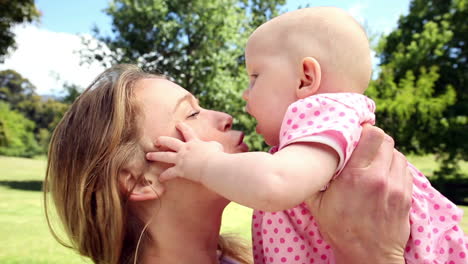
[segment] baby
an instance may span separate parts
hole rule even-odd
[[[174,151],[149,153],[147,159],[176,164],[160,175],[161,180],[182,177],[199,182],[233,201],[255,209],[252,222],[253,247],[255,263],[334,263],[334,258],[329,245],[322,239],[313,215],[304,203],[305,199],[316,199],[318,193],[325,190],[329,182],[340,173],[358,143],[363,123],[374,123],[374,102],[363,95],[371,77],[371,61],[368,40],[362,27],[347,13],[337,8],[321,7],[302,9],[287,13],[275,18],[259,27],[249,38],[245,51],[247,71],[250,77],[250,86],[242,95],[247,102],[246,111],[258,120],[256,130],[272,148],[270,153],[254,152],[235,154],[224,153],[218,143],[199,141],[190,128],[183,124],[177,125],[187,142],[165,137],[159,138],[158,144]],[[468,242],[458,224],[462,216],[462,211],[432,187],[426,177],[409,163],[409,169],[414,179],[412,208],[410,213],[411,235],[405,250],[406,263],[468,263]],[[331,221],[340,221],[337,216]]]

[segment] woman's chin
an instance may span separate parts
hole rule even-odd
[[[249,149],[248,145],[244,142],[240,142],[238,145],[227,147],[225,145],[224,150],[227,153],[240,153],[249,151]]]
[[[248,145],[244,142],[243,142],[239,145],[238,146],[239,152],[245,152],[249,151],[249,149]]]
[[[225,208],[230,202],[231,204],[231,201],[224,197],[218,194],[216,194],[217,196],[217,203],[223,208]]]

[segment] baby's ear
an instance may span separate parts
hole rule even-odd
[[[301,74],[301,81],[300,85],[296,89],[296,96],[300,99],[302,99],[315,94],[318,90],[320,86],[321,80],[321,69],[320,65],[316,59],[312,57],[306,57],[302,60],[301,67],[302,65]]]
[[[152,200],[159,199],[164,191],[164,187],[154,176],[147,173],[142,175],[135,174],[133,170],[129,169],[122,169],[119,173],[119,183],[121,191],[128,194],[129,200],[134,202]]]

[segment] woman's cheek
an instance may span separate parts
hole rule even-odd
[[[207,128],[203,129],[203,126],[201,126],[195,122],[191,121],[193,122],[186,122],[192,129],[195,134],[195,136],[204,141],[208,141],[210,140],[209,137]]]

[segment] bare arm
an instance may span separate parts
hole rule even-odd
[[[338,178],[332,182],[326,191],[308,201],[308,205],[312,208],[318,222],[322,234],[334,251],[337,263],[358,264],[401,264],[405,263],[403,255],[405,246],[409,237],[409,211],[411,204],[412,179],[407,169],[406,159],[398,152],[393,149],[393,140],[387,136],[378,128],[366,125],[363,130],[359,144],[347,164]],[[339,221],[329,220],[339,218]]]
[[[333,149],[321,144],[309,143],[291,144],[273,155],[268,153],[260,152],[253,152],[232,154],[224,153],[220,144],[212,142],[205,142],[198,140],[189,126],[183,125],[179,128],[187,142],[186,143],[174,138],[162,137],[158,140],[160,144],[173,150],[176,152],[164,152],[148,153],[147,159],[176,164],[160,175],[161,181],[176,177],[181,177],[200,182],[208,188],[222,195],[230,200],[251,208],[269,211],[277,211],[293,207],[302,202],[307,198],[317,193],[329,182],[335,171],[338,163],[338,156]]]

